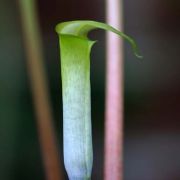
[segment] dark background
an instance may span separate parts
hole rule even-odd
[[[133,55],[129,45],[125,43],[125,105],[124,146],[124,180],[180,180],[180,174],[180,93],[180,16],[180,0],[126,0],[124,3],[124,32],[134,37],[138,44],[144,57],[144,61],[141,64]],[[26,58],[22,38],[22,32],[17,1],[5,0],[0,0],[0,180],[45,180],[36,127],[35,115],[31,95],[31,91],[26,68]],[[46,72],[48,77],[49,87],[53,109],[54,122],[56,126],[56,132],[59,142],[59,146],[62,153],[62,113],[61,92],[58,43],[58,38],[54,30],[55,26],[58,22],[79,19],[91,19],[99,21],[105,21],[105,1],[101,0],[93,0],[89,1],[81,0],[71,1],[63,0],[38,0],[37,2],[44,48]],[[93,128],[94,156],[93,179],[102,179],[103,171],[104,109],[105,65],[105,33],[102,31],[96,31],[91,34],[92,39],[98,39],[98,43],[94,46],[92,54],[91,70],[92,88],[92,112]]]

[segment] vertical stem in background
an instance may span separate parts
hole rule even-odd
[[[29,75],[32,91],[33,98],[36,114],[37,123],[40,143],[45,170],[47,179],[50,180],[61,180],[60,167],[60,161],[56,141],[54,129],[52,122],[53,122],[51,109],[48,94],[47,81],[46,83],[45,73],[43,65],[42,42],[40,35],[38,21],[37,22],[38,17],[36,13],[35,2],[34,0],[19,0],[19,4],[21,15],[22,24],[24,40],[25,48],[27,56],[27,68]]]
[[[123,48],[122,39],[109,31],[107,34],[107,49],[106,47],[107,57],[106,92],[106,111],[105,118],[106,116],[105,129],[105,157],[104,174],[105,180],[122,180],[123,178],[123,119]],[[106,0],[106,19],[107,23],[122,31],[122,13],[123,15],[122,8],[122,0]]]

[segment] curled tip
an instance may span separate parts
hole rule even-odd
[[[139,59],[142,60],[143,58],[143,56],[138,52],[140,51],[134,51],[134,55]]]
[[[143,57],[137,52],[139,52],[135,41],[130,37],[116,29],[111,26],[104,23],[94,21],[84,20],[78,20],[74,21],[64,22],[58,24],[55,29],[57,33],[61,35],[62,34],[71,35],[83,38],[88,39],[88,34],[91,30],[98,29],[102,29],[108,31],[110,31],[120,36],[129,42],[131,45],[135,55],[137,58],[142,59]]]
[[[138,54],[135,54],[136,57],[140,59],[143,59],[143,56]]]
[[[134,40],[133,41],[134,46],[133,44],[132,46],[134,53],[134,55],[139,59],[143,59],[143,57],[140,53],[138,48]]]

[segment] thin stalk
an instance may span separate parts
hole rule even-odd
[[[122,40],[112,33],[108,31],[107,35],[106,52],[107,61],[106,84],[106,108],[105,119],[106,117],[105,124],[105,154],[104,159],[105,157],[104,172],[104,180],[123,180],[123,100],[123,92],[124,88],[123,81],[123,45]],[[122,0],[106,0],[106,19],[107,23],[117,28],[122,31],[123,27],[122,16],[123,12],[122,11]]]
[[[60,162],[55,135],[55,131],[53,125],[53,121],[51,108],[49,98],[47,85],[44,67],[43,63],[42,42],[40,34],[36,9],[34,0],[18,0],[21,16],[24,42],[27,59],[27,68],[31,85],[34,104],[36,114],[37,126],[39,135],[39,139],[42,153],[42,157],[44,162],[44,166],[47,180],[58,180],[62,179],[60,171]]]

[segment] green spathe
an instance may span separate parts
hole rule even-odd
[[[63,109],[64,147],[64,159],[65,165],[68,175],[70,179],[83,179],[86,177],[90,178],[91,174],[92,164],[92,147],[91,124],[91,118],[90,95],[90,50],[93,42],[84,39],[69,35],[60,35],[61,53],[61,65],[63,96]]]
[[[115,33],[129,41],[133,48],[134,52],[137,57],[142,57],[138,55],[137,47],[133,39],[122,33],[110,26],[103,23],[91,21],[72,21],[68,22],[61,23],[56,26],[56,31],[59,35],[60,39],[61,63],[62,84],[63,94],[63,119],[64,153],[64,158],[65,166],[68,176],[70,180],[83,180],[91,178],[92,165],[93,159],[92,142],[91,123],[91,119],[90,76],[90,56],[91,48],[95,41],[90,41],[87,36],[88,32],[92,30],[97,28],[111,31]]]

